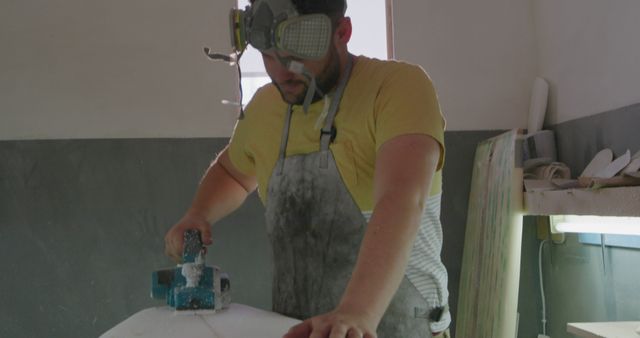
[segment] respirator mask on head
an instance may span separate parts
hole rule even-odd
[[[308,88],[303,105],[306,112],[316,92],[320,96],[325,95],[317,88],[315,76],[305,68],[302,63],[293,59],[316,60],[325,56],[331,43],[332,35],[332,21],[326,14],[316,14],[300,15],[297,11],[291,0],[257,0],[251,5],[243,9],[231,9],[229,17],[231,44],[236,58],[221,54],[209,53],[209,48],[204,48],[207,55],[213,59],[221,59],[231,63],[237,62],[248,45],[252,46],[261,52],[273,52],[281,64],[290,71],[304,76],[308,82]]]
[[[332,32],[331,18],[323,14],[299,15],[290,0],[256,0],[252,6],[247,6],[245,10],[232,9],[230,15],[230,26],[232,46],[236,52],[242,52],[248,43],[261,52],[271,51],[280,52],[302,59],[320,59],[325,55],[331,42]]]

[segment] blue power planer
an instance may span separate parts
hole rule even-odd
[[[228,275],[218,268],[204,265],[206,250],[202,243],[200,232],[194,229],[189,229],[184,234],[183,262],[174,268],[159,270],[152,273],[152,286],[151,295],[153,299],[166,299],[167,304],[177,310],[217,310],[227,307],[230,302],[230,283]]]

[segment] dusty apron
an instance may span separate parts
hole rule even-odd
[[[339,303],[353,271],[366,227],[366,221],[359,208],[344,185],[329,147],[335,136],[333,123],[352,66],[349,61],[346,74],[340,82],[333,99],[322,131],[319,151],[306,154],[285,157],[292,110],[290,105],[286,115],[278,161],[269,181],[266,209],[267,232],[272,244],[274,267],[272,304],[274,311],[295,318],[304,319],[334,310]],[[427,304],[418,291],[405,276],[378,328],[378,338],[396,338],[431,337],[428,321]]]

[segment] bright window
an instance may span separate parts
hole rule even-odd
[[[387,31],[386,0],[352,0],[347,2],[348,4],[346,15],[351,18],[353,29],[352,37],[349,43],[349,48],[350,52],[356,55],[364,55],[380,59],[387,59]],[[240,63],[242,71],[243,105],[246,105],[260,87],[271,82],[264,69],[261,54],[251,46],[248,46],[241,59]],[[249,4],[249,0],[238,0],[238,8],[244,8]]]

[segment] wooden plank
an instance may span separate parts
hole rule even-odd
[[[519,282],[519,271],[522,229],[522,170],[515,167],[517,129],[479,143],[476,151],[466,228],[457,318],[456,335],[460,337],[493,338],[511,338],[516,336],[517,303]]]
[[[615,187],[617,188],[589,189],[576,189],[530,192],[525,192],[525,205],[526,213],[532,215],[586,215],[617,216],[640,217],[640,187]]]

